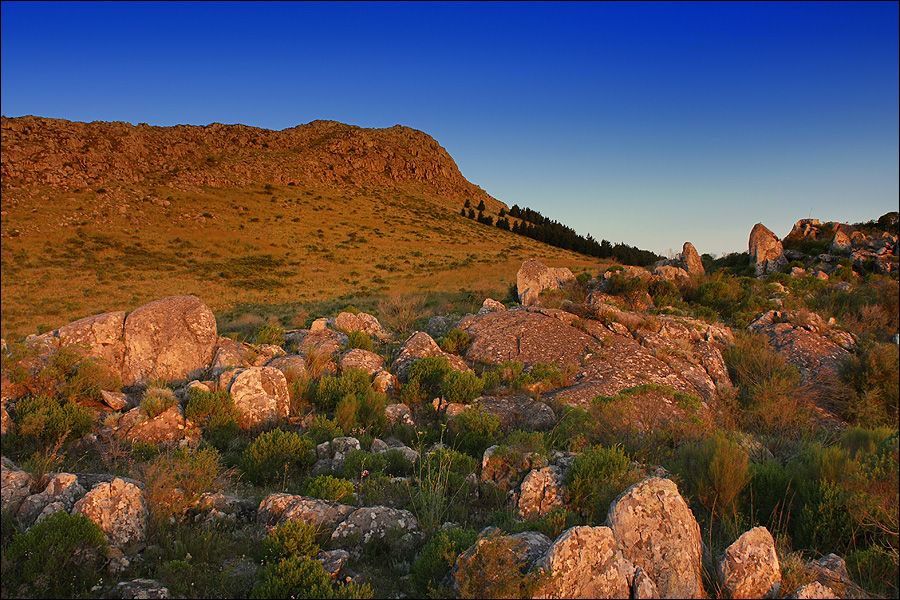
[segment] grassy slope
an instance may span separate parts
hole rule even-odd
[[[602,263],[465,219],[421,185],[409,183],[393,189],[280,186],[186,192],[173,189],[131,187],[104,194],[88,190],[78,192],[33,188],[16,194],[16,202],[4,202],[2,224],[2,336],[16,338],[103,311],[134,308],[147,301],[170,294],[196,294],[220,314],[239,303],[279,304],[312,302],[351,294],[380,295],[412,292],[473,290],[504,296],[522,260],[537,256],[552,264],[594,270]],[[144,199],[148,196],[171,200],[167,208]]]

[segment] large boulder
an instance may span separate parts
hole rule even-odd
[[[523,263],[517,273],[516,281],[518,297],[521,304],[525,306],[531,306],[538,302],[540,294],[546,290],[560,289],[563,285],[574,281],[575,277],[568,268],[557,268],[549,267],[537,260],[531,259]]]
[[[89,355],[100,360],[114,372],[121,373],[125,355],[125,345],[123,334],[126,315],[125,311],[117,311],[92,316],[81,319],[59,328],[55,333],[61,347],[73,347],[83,350]]]
[[[306,366],[306,362],[303,356],[299,355],[287,355],[273,358],[268,361],[265,366],[277,369],[283,373],[288,383],[303,379],[307,375]]]
[[[627,598],[631,595],[629,582],[632,577],[633,567],[622,557],[611,530],[607,527],[576,526],[567,530],[558,537],[547,552],[538,562],[536,566],[545,570],[549,578],[535,593],[534,598]]]
[[[751,231],[749,239],[749,252],[752,263],[755,267],[756,275],[759,276],[778,271],[787,263],[782,243],[775,234],[761,223],[757,223]]]
[[[780,588],[781,576],[780,566],[773,537],[765,527],[756,527],[746,532],[727,548],[718,566],[718,574],[723,587],[730,598],[770,598],[776,596]]]
[[[280,522],[299,521],[312,525],[324,531],[332,531],[350,515],[356,511],[355,507],[319,499],[300,496],[295,496],[291,502],[281,514]]]
[[[95,486],[73,506],[73,513],[82,513],[95,523],[107,536],[111,545],[121,548],[142,543],[146,538],[148,518],[148,510],[140,488],[118,477],[107,483],[101,483]]]
[[[443,351],[433,339],[426,332],[415,332],[405,341],[392,365],[391,369],[400,379],[404,379],[409,368],[416,360],[432,357],[445,357],[453,369],[461,371],[470,371],[463,358]]]
[[[0,469],[0,502],[4,511],[10,511],[11,514],[15,514],[18,510],[23,501],[31,495],[31,487],[33,480],[30,474],[20,469],[7,459],[3,457]]]
[[[357,331],[365,333],[375,338],[383,341],[389,339],[390,335],[383,328],[377,318],[369,314],[362,312],[356,313],[340,312],[334,320],[334,327],[340,331],[348,334]]]
[[[702,541],[699,526],[690,509],[671,480],[653,477],[631,486],[610,505],[607,522],[613,532],[622,555],[636,567],[643,569],[655,583],[662,598],[701,598],[704,594],[701,575],[702,553]]]
[[[358,348],[354,348],[342,355],[339,362],[339,366],[342,371],[353,369],[361,370],[370,375],[374,375],[383,369],[384,359],[379,355],[373,352]]]
[[[238,422],[241,428],[250,429],[289,416],[290,396],[285,375],[275,367],[252,367],[237,371],[228,387],[239,415]]]
[[[217,340],[216,322],[212,311],[195,296],[174,296],[148,303],[131,312],[125,319],[123,336],[125,348],[122,370],[123,382],[127,385],[156,379],[167,381],[184,379],[200,373],[210,364]]]
[[[554,465],[530,471],[525,477],[521,484],[518,499],[518,514],[525,519],[534,519],[545,515],[556,509],[565,507],[567,496],[567,492],[564,482],[564,475],[562,470],[559,466]]]

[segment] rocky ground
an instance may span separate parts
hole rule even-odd
[[[648,269],[613,267],[585,277],[529,259],[517,272],[515,304],[486,298],[476,314],[435,314],[392,331],[378,317],[352,309],[308,321],[300,330],[268,323],[249,338],[222,335],[213,312],[196,296],[165,297],[135,309],[94,315],[20,341],[3,341],[2,418],[3,597],[58,595],[131,598],[194,597],[533,597],[542,598],[859,597],[897,594],[897,243],[896,214],[883,231],[802,220],[783,242],[760,224],[750,234],[749,254],[736,269],[704,259],[689,242],[679,257]]]

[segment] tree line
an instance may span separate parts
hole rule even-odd
[[[470,200],[466,200],[460,214],[465,217],[472,219],[489,226],[494,226],[557,247],[599,258],[611,258],[627,265],[648,266],[661,258],[655,253],[622,243],[613,244],[604,239],[599,242],[590,235],[582,236],[576,233],[574,229],[549,218],[537,211],[527,207],[521,208],[517,205],[513,205],[508,212],[501,208],[496,221],[492,216],[484,214],[485,205],[483,200],[473,209]],[[511,223],[509,217],[519,219]]]

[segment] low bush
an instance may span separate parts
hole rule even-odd
[[[453,328],[440,340],[439,345],[445,352],[462,355],[466,351],[471,343],[471,336],[465,332],[457,328]]]
[[[477,468],[475,460],[469,456],[450,449],[440,449],[429,453],[419,461],[414,477],[414,484],[410,489],[410,503],[420,525],[426,533],[435,533],[454,511],[455,508],[462,508],[464,513],[466,508],[461,501],[468,489],[467,479]]]
[[[267,562],[276,562],[282,559],[293,557],[305,557],[314,558],[320,549],[317,540],[320,533],[316,527],[300,520],[291,520],[282,523],[270,531],[262,541],[263,558]]]
[[[581,451],[590,444],[590,438],[595,422],[588,411],[578,407],[567,407],[563,408],[559,419],[547,436],[547,441],[550,448],[563,451]]]
[[[96,524],[81,514],[72,515],[60,510],[27,531],[15,536],[4,554],[3,583],[4,596],[53,598],[78,597],[88,593],[102,578],[107,544],[105,535]]]
[[[359,398],[365,397],[371,387],[370,376],[362,370],[348,369],[339,376],[324,375],[319,381],[314,394],[315,402],[319,409],[330,413],[335,410],[339,402],[349,395]]]
[[[239,415],[231,395],[226,391],[209,392],[194,388],[189,391],[187,403],[184,410],[185,418],[204,428],[206,436],[214,446],[221,449],[225,447],[232,438],[239,434],[238,419]]]
[[[90,431],[94,420],[93,411],[74,402],[41,396],[23,398],[16,403],[17,423],[17,434],[29,438],[41,445],[51,445],[82,437]]]
[[[282,346],[285,344],[285,331],[280,325],[271,323],[260,326],[253,335],[253,343],[258,344],[264,344]]]
[[[612,447],[595,446],[586,450],[576,457],[566,476],[566,484],[569,490],[570,504],[573,510],[580,514],[591,523],[600,523],[605,519],[611,502],[626,488],[637,480],[637,475],[632,472],[630,459],[621,447],[616,446]]]
[[[259,484],[275,482],[281,479],[283,483],[290,477],[302,474],[313,464],[315,457],[314,443],[308,438],[293,432],[287,432],[280,429],[274,429],[259,436],[244,450],[242,464],[244,472],[252,482]]]
[[[307,481],[305,494],[308,496],[345,504],[352,502],[355,492],[354,484],[351,481],[329,475],[320,475]]]
[[[341,437],[344,433],[340,426],[334,421],[321,414],[317,414],[311,420],[307,426],[305,431],[305,435],[310,438],[317,444],[332,440],[336,437]]]
[[[457,527],[437,531],[421,550],[412,565],[410,573],[411,582],[416,593],[421,597],[449,596],[448,591],[443,589],[442,582],[460,554],[474,543],[477,538],[477,534],[474,530]]]
[[[260,570],[258,581],[251,594],[251,598],[268,599],[295,598],[299,599],[372,598],[374,593],[370,586],[355,584],[332,584],[331,576],[327,573],[321,563],[311,558],[303,556],[295,556],[265,565]]]
[[[347,453],[344,459],[342,469],[342,473],[345,477],[353,479],[359,479],[364,471],[368,471],[369,474],[380,473],[384,473],[387,466],[387,458],[381,453],[373,453],[362,450],[354,450]]]
[[[530,598],[542,579],[538,572],[528,572],[528,564],[521,558],[525,553],[517,546],[526,543],[510,537],[500,536],[489,536],[480,543],[478,551],[464,569],[457,572],[455,576],[459,589],[459,598]]]
[[[750,482],[749,458],[747,453],[735,442],[720,433],[707,440],[684,444],[679,450],[676,462],[676,470],[681,477],[688,493],[699,501],[709,512],[733,517],[737,514],[738,506],[737,501],[743,489]]]
[[[466,403],[470,402],[480,394],[483,388],[483,382],[473,373],[469,371],[461,372],[462,371],[451,370],[445,374],[440,385],[441,396],[448,402],[453,403]]]
[[[214,448],[198,449],[183,448],[159,455],[145,467],[143,477],[145,484],[145,494],[151,514],[158,522],[182,515],[195,504],[202,494],[213,490],[221,474],[221,470],[219,453]]]
[[[364,332],[360,331],[353,331],[348,334],[348,340],[345,346],[346,349],[360,349],[372,352],[374,349],[374,343],[370,336]]]
[[[171,389],[163,387],[149,387],[144,391],[140,405],[143,412],[151,419],[161,414],[179,402],[174,393]]]
[[[501,424],[500,418],[477,407],[464,411],[450,420],[447,425],[447,431],[454,447],[467,454],[480,459],[487,448],[495,443],[500,438]]]
[[[896,424],[898,420],[898,396],[900,396],[900,371],[897,367],[899,358],[897,345],[893,343],[871,343],[861,347],[857,353],[851,355],[840,370],[840,375],[848,389],[846,401],[842,409],[843,416],[851,422],[870,427],[887,424]]]

